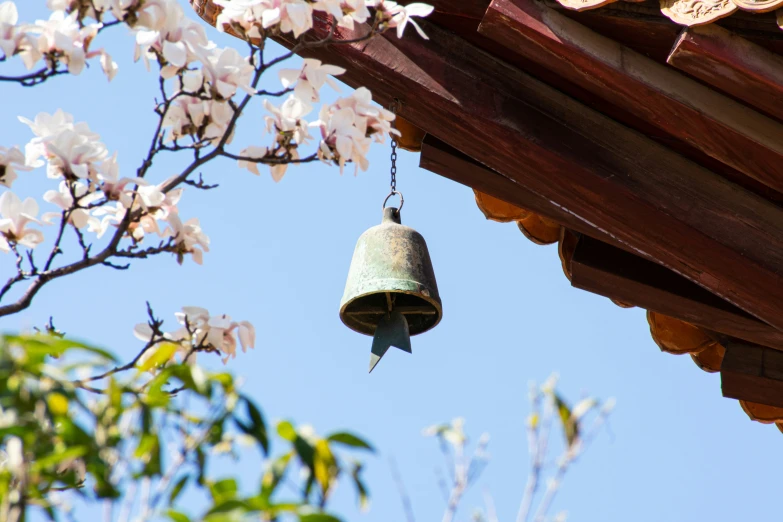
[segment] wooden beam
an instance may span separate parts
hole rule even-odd
[[[688,280],[659,265],[582,234],[577,243],[570,264],[572,286],[616,300],[669,316],[704,328],[767,347],[783,350],[783,333],[771,327]]]
[[[472,46],[456,36],[424,21],[420,22],[431,39],[423,41],[413,33],[400,40],[391,34],[365,42],[310,49],[303,53],[348,69],[341,79],[354,86],[367,86],[379,102],[388,105],[395,97],[403,102],[399,115],[484,164],[523,189],[557,205],[587,226],[602,230],[625,248],[674,270],[766,322],[783,330],[783,248],[783,210],[733,185],[727,181]],[[335,31],[337,41],[358,38],[366,28]],[[325,20],[317,19],[316,36],[326,36],[329,27]]]
[[[501,175],[462,153],[428,133],[422,143],[419,165],[422,168],[487,194],[555,221],[575,230],[599,237],[608,242],[613,242],[613,238],[590,224],[577,218],[562,207],[520,185],[514,181]]]
[[[686,29],[682,32],[667,60],[669,64],[703,81],[728,94],[779,119],[783,119],[783,58],[727,30],[713,24]]]
[[[721,379],[723,396],[738,399],[771,406],[783,407],[783,352],[748,344],[737,342],[729,342],[726,347],[726,352],[721,365]]]
[[[641,55],[593,31],[534,0],[493,0],[479,28],[479,32],[530,60],[547,66],[550,70],[571,81],[576,82],[596,96],[603,98],[674,137],[688,143],[708,155],[779,191],[783,188],[783,126],[776,122],[714,91],[666,66]]]

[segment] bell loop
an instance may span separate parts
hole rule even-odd
[[[391,198],[395,195],[398,195],[400,199],[400,203],[398,208],[397,209],[397,214],[401,211],[404,204],[404,198],[402,193],[398,191],[394,190],[392,190],[386,197],[383,203],[383,209],[386,209],[386,206],[390,198]]]

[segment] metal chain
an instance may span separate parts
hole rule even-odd
[[[394,134],[390,132],[391,144],[391,154],[390,158],[391,162],[390,176],[390,192],[386,197],[383,204],[383,208],[386,208],[386,204],[393,195],[398,195],[400,199],[400,203],[397,212],[401,210],[404,204],[403,194],[397,191],[397,182],[396,178],[397,170],[396,162],[397,158],[397,149],[398,143]],[[394,99],[390,107],[391,112],[396,115],[399,104],[400,103],[398,99]],[[390,128],[394,129],[393,123]]]
[[[391,162],[391,171],[390,169],[391,177],[390,186],[391,190],[391,194],[395,194],[397,192],[396,187],[396,178],[397,168],[396,166],[397,154],[396,150],[398,145],[395,134],[391,133],[391,154],[390,158]],[[391,112],[396,115],[397,109],[397,100],[395,99],[391,106]],[[394,124],[392,124],[392,129],[394,129]]]

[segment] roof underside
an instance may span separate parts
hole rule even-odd
[[[691,354],[699,368],[721,372],[723,395],[741,400],[743,408],[754,420],[783,423],[783,125],[783,38],[774,11],[783,1],[707,0],[646,1],[558,0],[564,5],[530,0],[435,0],[436,12],[422,25],[430,41],[411,35],[308,50],[306,54],[348,69],[342,79],[353,86],[366,85],[384,106],[396,98],[409,147],[421,148],[421,166],[477,190],[477,202],[489,219],[517,222],[526,236],[539,243],[558,243],[564,270],[572,285],[610,298],[620,305],[646,308],[653,338],[664,351]],[[203,18],[214,23],[215,8],[202,0],[190,0]],[[335,32],[338,41],[358,37],[366,28]],[[317,23],[316,32],[326,35],[329,21]]]

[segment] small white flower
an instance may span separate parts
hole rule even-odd
[[[16,171],[28,171],[32,168],[25,165],[25,156],[18,147],[13,147],[9,149],[5,147],[0,146],[0,184],[9,188],[18,177]]]
[[[194,261],[198,264],[203,264],[203,252],[208,252],[210,240],[208,236],[202,232],[198,218],[192,218],[183,223],[176,212],[171,212],[166,219],[170,226],[163,234],[163,236],[171,236],[175,239],[178,249],[177,253],[178,261],[181,265],[185,254],[191,254]]]
[[[45,239],[41,231],[28,228],[29,223],[43,224],[36,219],[38,211],[38,203],[32,198],[28,198],[22,201],[12,191],[7,191],[0,196],[0,244],[0,251],[9,252],[12,244],[19,244],[29,248],[33,248]]]
[[[212,85],[213,94],[222,99],[228,99],[234,96],[238,87],[247,92],[254,95],[255,91],[250,84],[255,71],[252,65],[233,48],[226,48],[220,49],[216,48],[210,51],[203,63],[204,78]]]
[[[278,73],[282,84],[285,88],[294,87],[294,93],[297,98],[309,102],[319,102],[319,90],[326,84],[339,92],[339,87],[331,77],[345,73],[345,69],[333,65],[323,64],[320,60],[312,59],[305,59],[302,69],[283,69]]]
[[[68,217],[68,222],[79,229],[83,228],[89,225],[92,220],[97,221],[97,218],[92,217],[87,209],[80,208],[88,205],[101,197],[101,194],[96,192],[88,193],[88,187],[83,183],[62,181],[59,186],[59,190],[50,190],[45,193],[43,199],[48,202],[57,205],[63,210],[71,210]],[[61,213],[47,213],[42,216],[42,220],[47,223],[51,223],[51,220],[61,217]]]
[[[411,17],[425,17],[432,13],[434,9],[433,6],[422,3],[412,3],[405,6],[398,5],[396,2],[384,0],[379,1],[378,9],[382,10],[386,16],[389,27],[396,27],[397,38],[402,38],[405,27],[409,23],[413,26],[421,37],[425,39],[429,39],[422,29]]]
[[[240,156],[250,158],[260,159],[265,157],[268,153],[268,147],[251,146],[244,149],[240,152]],[[260,175],[257,162],[245,160],[239,160],[238,163],[239,168],[245,168],[255,175]]]

